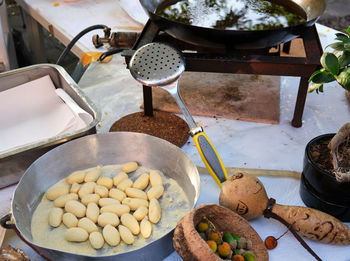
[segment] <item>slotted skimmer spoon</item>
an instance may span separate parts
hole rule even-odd
[[[204,132],[202,127],[196,124],[181,97],[178,88],[178,81],[185,69],[185,61],[181,52],[168,45],[161,43],[150,43],[139,48],[132,57],[129,64],[129,70],[134,78],[145,86],[156,87],[162,88],[172,95],[183,113],[186,121],[190,128],[190,134],[193,138],[196,146],[204,163],[211,175],[219,186],[228,178],[226,170],[220,158],[209,139]]]

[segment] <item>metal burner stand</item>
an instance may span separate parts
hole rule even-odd
[[[302,119],[308,86],[308,80],[312,73],[320,67],[320,58],[323,53],[315,25],[306,30],[301,37],[303,41],[306,57],[289,57],[280,55],[280,47],[277,48],[277,52],[269,52],[270,48],[262,50],[243,50],[211,49],[195,46],[173,38],[165,33],[162,33],[159,27],[149,20],[145,26],[138,39],[131,50],[125,50],[122,55],[124,56],[127,64],[135,50],[148,43],[155,41],[168,42],[176,46],[182,50],[193,50],[197,51],[196,53],[190,52],[184,52],[186,63],[186,71],[227,73],[250,74],[285,76],[297,76],[301,78],[298,91],[293,118],[291,124],[295,127],[302,127]],[[143,85],[144,113],[147,116],[153,116],[152,93],[152,88]],[[291,42],[283,44],[283,51],[289,53]]]

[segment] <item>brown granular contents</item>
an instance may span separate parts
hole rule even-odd
[[[181,147],[185,144],[189,137],[189,128],[187,124],[184,120],[177,116],[173,114],[166,112],[158,111],[154,111],[152,116],[144,116],[144,112],[139,112],[127,115],[123,117],[113,124],[110,130],[111,132],[124,131],[142,133],[148,134],[166,140],[179,147]]]
[[[8,246],[0,248],[0,260],[5,261],[17,260],[18,261],[30,261],[30,259],[23,250],[12,247],[13,246],[8,245]]]
[[[330,151],[328,147],[328,143],[330,142],[330,138],[328,138],[320,141],[311,145],[310,150],[311,156],[314,162],[321,168],[329,172],[330,173],[332,173],[333,168],[331,156]]]

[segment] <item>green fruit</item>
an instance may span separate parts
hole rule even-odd
[[[233,242],[234,238],[233,237],[230,233],[226,232],[225,232],[223,236],[223,241],[229,243],[230,244],[232,240]]]
[[[253,254],[249,253],[248,253],[244,255],[244,260],[247,261],[255,261],[255,258]]]
[[[233,240],[234,238],[237,242],[237,244],[240,240],[240,236],[233,234],[232,233]]]

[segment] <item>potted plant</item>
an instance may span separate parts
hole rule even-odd
[[[309,87],[308,92],[323,92],[323,87],[324,83],[329,83],[335,81],[342,87],[348,91],[350,90],[350,29],[350,25],[345,33],[337,33],[335,40],[338,40],[325,48],[330,47],[335,50],[332,52],[324,52],[320,60],[322,67],[321,69],[314,72],[311,76],[309,80],[311,83]]]
[[[305,150],[304,163],[300,186],[300,194],[302,199],[307,206],[326,212],[338,218],[343,221],[350,221],[350,127],[350,123],[346,123],[339,130],[337,134],[326,134],[313,138],[307,145]],[[343,33],[336,33],[336,42],[329,45],[335,51],[331,52],[324,52],[321,58],[321,62],[322,68],[314,72],[309,79],[311,83],[307,92],[323,92],[323,84],[335,81],[345,90],[349,99],[350,96],[350,27]]]

